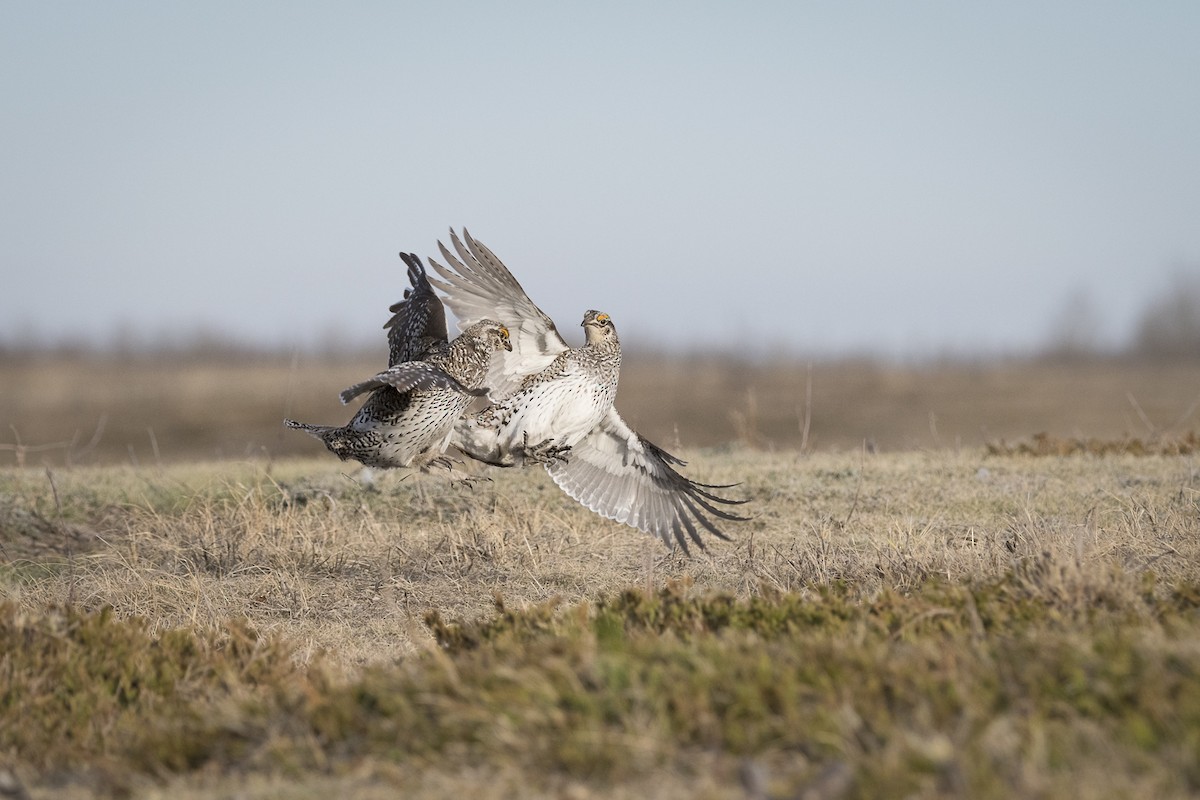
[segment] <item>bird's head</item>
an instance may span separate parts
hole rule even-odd
[[[508,328],[502,324],[489,320],[485,320],[480,324],[484,325],[485,338],[491,346],[491,351],[497,351],[501,349],[511,352],[513,348],[511,341],[510,333]]]
[[[585,331],[586,340],[588,344],[595,344],[616,339],[616,331],[609,314],[593,310],[589,310],[585,314],[581,325]]]

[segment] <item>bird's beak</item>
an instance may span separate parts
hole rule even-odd
[[[502,343],[505,349],[510,352],[512,351],[513,347],[510,339],[503,339]]]

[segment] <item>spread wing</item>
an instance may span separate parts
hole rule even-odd
[[[509,328],[513,351],[499,353],[493,358],[486,382],[495,397],[507,396],[517,389],[525,376],[539,372],[568,347],[550,318],[535,305],[505,266],[488,248],[463,231],[464,243],[452,229],[449,235],[457,257],[439,241],[439,247],[447,267],[430,258],[430,264],[443,280],[429,279],[431,283],[446,295],[445,302],[458,319],[460,330],[483,319],[495,320]]]
[[[451,375],[439,367],[424,361],[408,361],[393,366],[367,380],[354,385],[342,391],[340,397],[344,405],[355,397],[365,392],[385,386],[391,386],[402,394],[414,390],[446,389],[473,396],[482,396],[486,394],[487,389],[473,390],[469,389]]]
[[[547,472],[564,492],[594,512],[656,536],[669,545],[675,541],[687,552],[689,539],[704,549],[700,533],[701,527],[721,539],[728,539],[708,517],[731,521],[747,520],[719,507],[742,504],[748,501],[725,498],[711,491],[729,486],[704,484],[689,480],[673,468],[684,463],[639,435],[628,426],[614,409],[610,409],[600,424],[572,448],[566,462],[554,461],[546,466]]]
[[[388,330],[389,352],[389,366],[418,359],[449,340],[444,308],[429,282],[423,264],[415,254],[399,253],[408,269],[408,278],[412,288],[404,290],[404,299],[388,308],[394,314],[383,327]]]

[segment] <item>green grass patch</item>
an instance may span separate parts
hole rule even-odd
[[[601,785],[632,781],[663,768],[686,771],[697,752],[770,766],[774,790],[796,792],[831,774],[842,776],[840,795],[850,797],[962,794],[999,797],[1067,789],[1083,775],[1113,775],[1168,795],[1200,792],[1200,586],[1157,587],[1150,579],[1135,591],[1114,591],[1098,599],[1045,592],[1025,574],[974,586],[951,586],[933,580],[908,593],[886,590],[867,600],[840,584],[805,593],[766,592],[743,600],[674,583],[656,593],[632,590],[591,603],[507,608],[499,598],[493,616],[469,623],[427,616],[438,647],[396,663],[370,667],[347,679],[332,679],[320,659],[298,668],[287,645],[235,620],[218,630],[178,629],[152,635],[142,620],[59,608],[31,613],[0,605],[0,750],[44,774],[88,775],[106,793],[120,794],[141,781],[202,770],[342,774],[365,762],[516,767],[543,781],[564,776]]]

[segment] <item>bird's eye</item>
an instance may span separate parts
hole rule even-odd
[[[609,322],[609,315],[603,313],[596,316],[596,320],[601,323]]]
[[[508,329],[505,327],[499,327],[499,333],[503,339],[509,339],[510,335]]]

